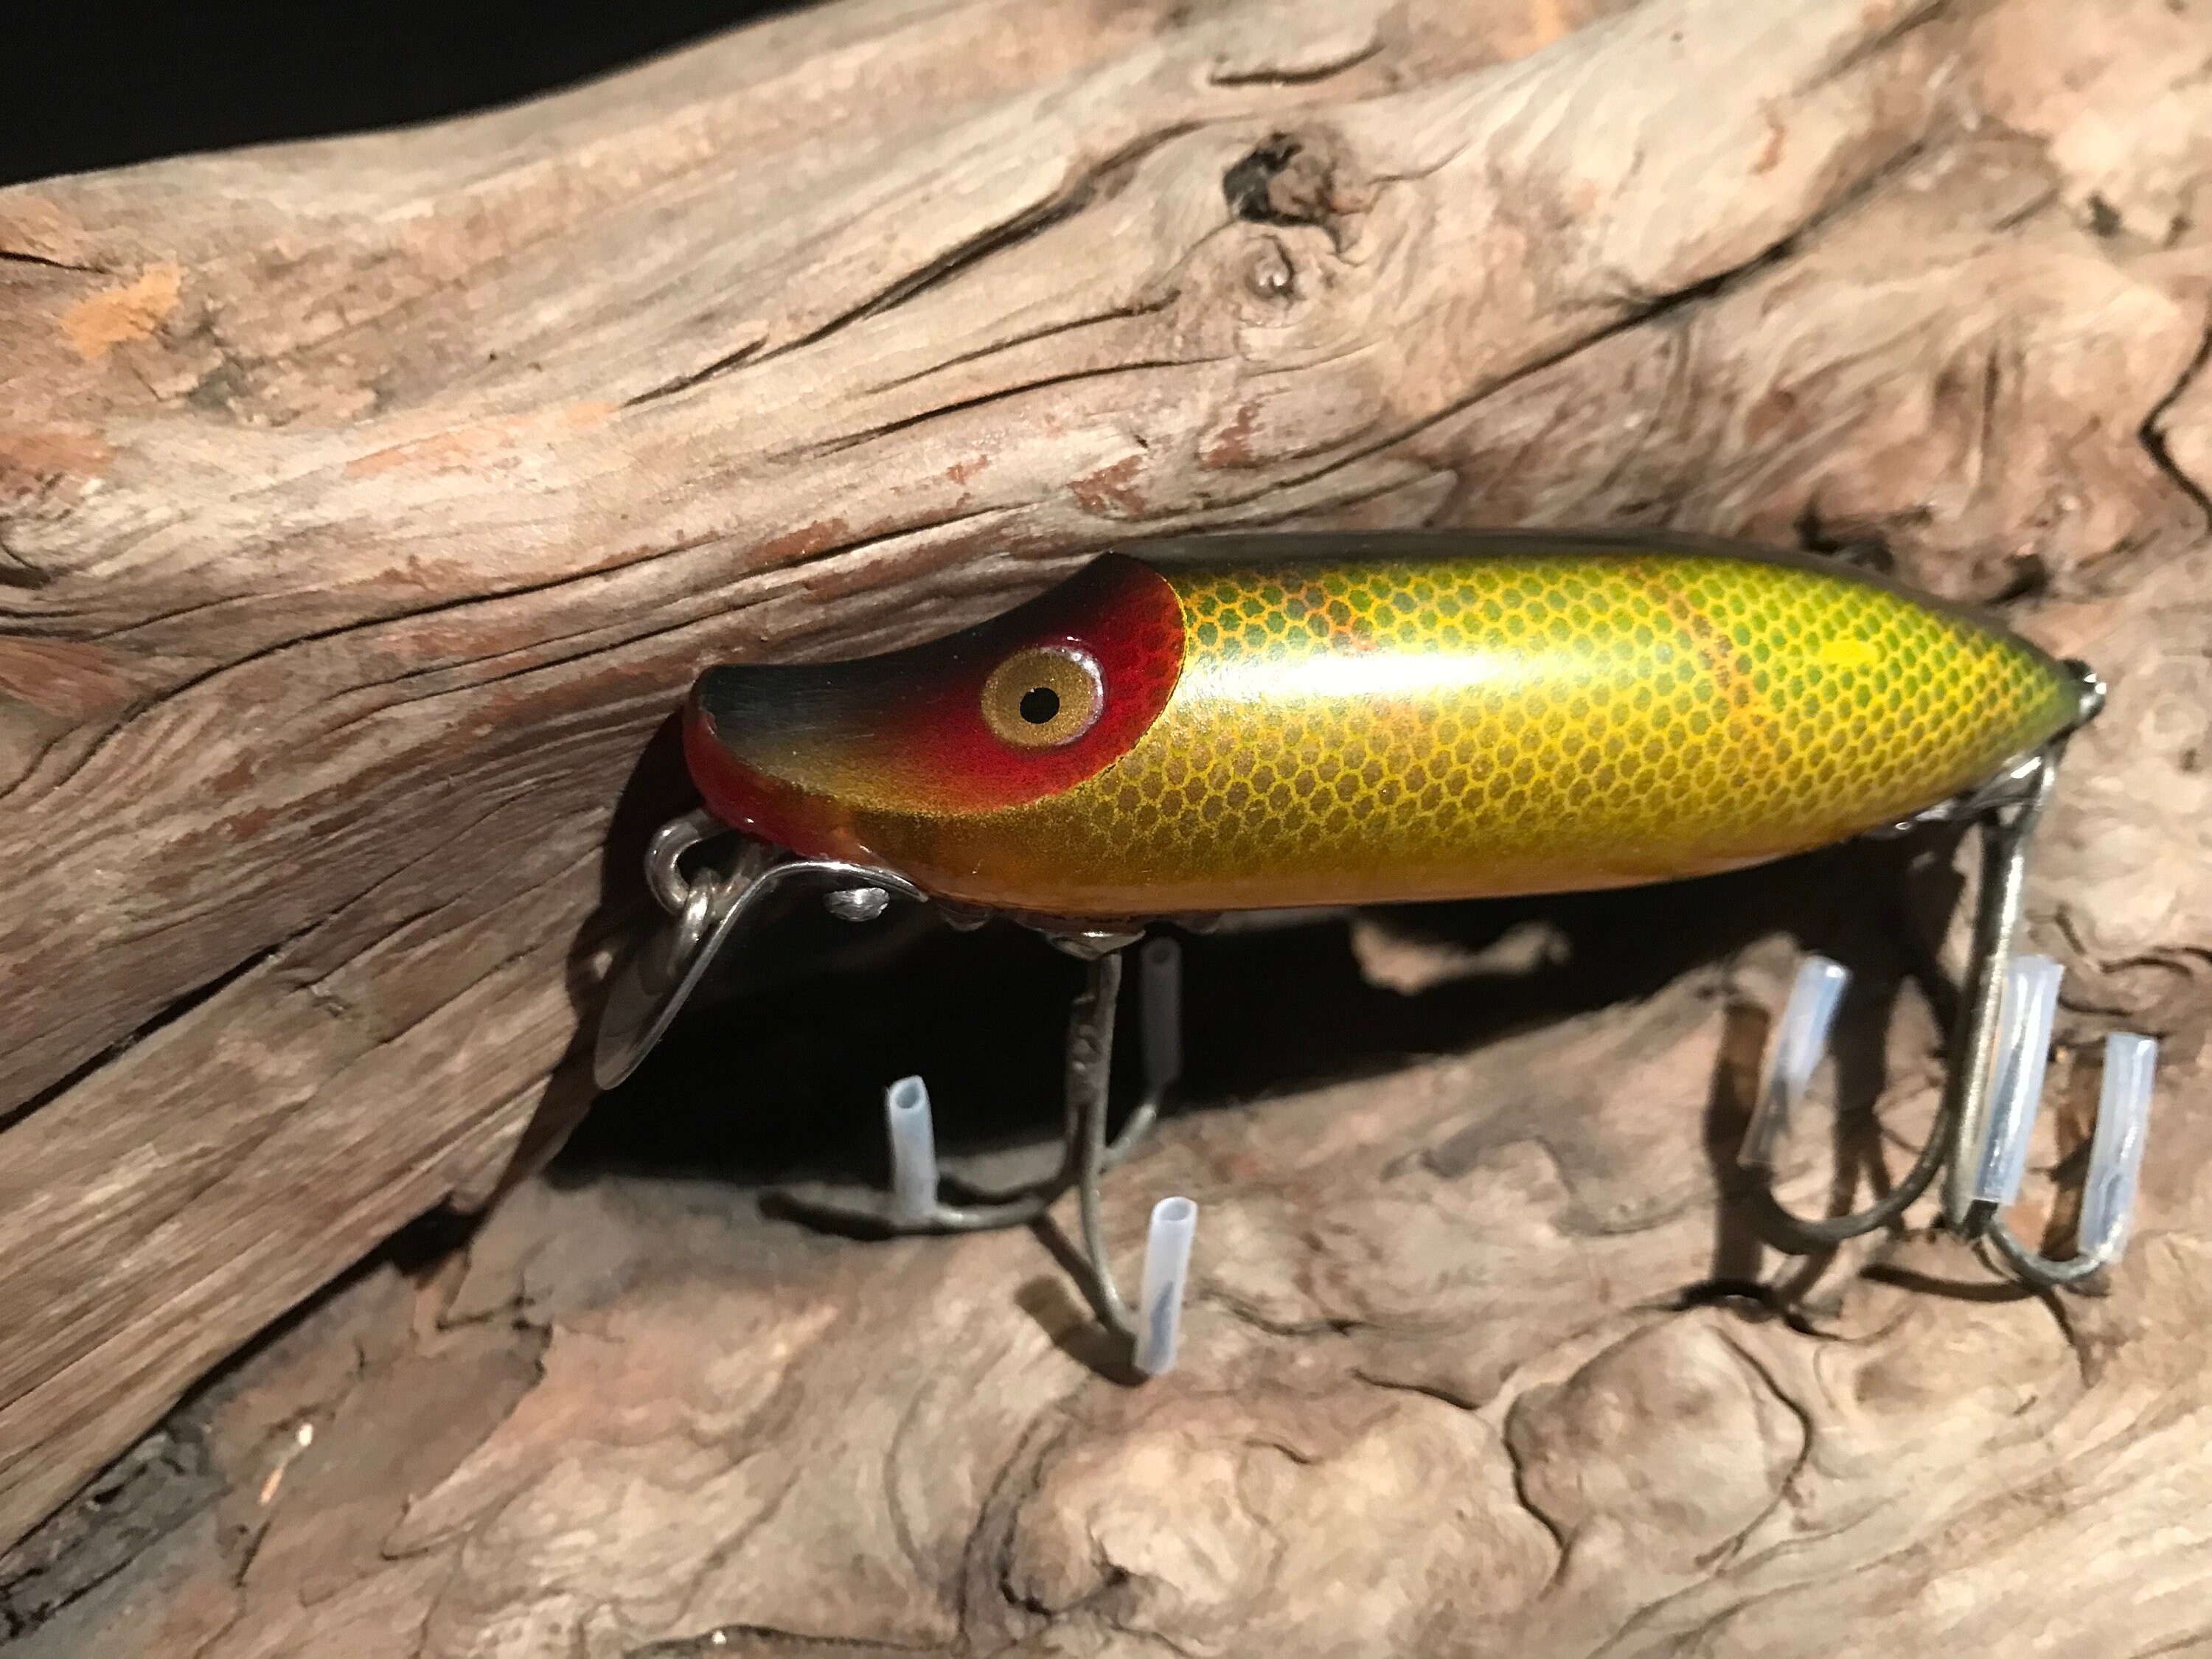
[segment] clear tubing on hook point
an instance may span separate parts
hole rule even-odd
[[[902,1222],[918,1222],[927,1218],[936,1207],[939,1180],[931,1107],[926,1084],[920,1076],[908,1076],[888,1086],[884,1098],[892,1169],[892,1205],[895,1218]]]
[[[2000,1023],[1996,1077],[1990,1097],[1986,1132],[1979,1156],[1972,1196],[1974,1200],[2007,1207],[2015,1200],[2024,1178],[2033,1128],[2039,1110],[2063,968],[2047,956],[2022,955],[2008,963]]]
[[[1849,970],[1832,959],[1811,955],[1802,963],[1776,1030],[1752,1117],[1738,1151],[1739,1166],[1762,1170],[1771,1165],[1774,1145],[1786,1128],[1790,1114],[1805,1094],[1813,1073],[1827,1048],[1830,1033],[1850,977]]]
[[[1176,939],[1162,936],[1147,941],[1139,953],[1141,980],[1142,1057],[1148,1090],[1158,1092],[1179,1080],[1182,1066],[1181,952]]]
[[[2158,1045],[2154,1038],[2118,1032],[2106,1039],[2102,1087],[2081,1206],[2079,1231],[2079,1250],[2106,1263],[2117,1260],[2124,1251],[2130,1233],[2157,1062]]]
[[[1175,1364],[1182,1307],[1186,1291],[1198,1206],[1188,1198],[1176,1196],[1160,1200],[1152,1209],[1143,1265],[1133,1359],[1138,1370],[1151,1376],[1165,1373]]]

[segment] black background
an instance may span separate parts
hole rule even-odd
[[[96,0],[0,0],[0,184],[251,143],[354,131],[431,119],[514,100],[605,73],[785,6],[759,0],[609,0],[596,5],[527,0],[305,0],[289,6],[239,4],[234,0],[173,0],[167,6],[98,4]]]

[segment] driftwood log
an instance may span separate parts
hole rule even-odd
[[[2212,1654],[2212,1146],[2201,1054],[2212,1002],[2212,9],[2201,0],[1321,0],[1267,5],[837,0],[562,96],[438,127],[170,162],[0,191],[0,1613],[27,1653],[358,1654]],[[1201,1201],[1200,1283],[1182,1370],[1140,1390],[1101,1376],[1038,1237],[862,1245],[760,1220],[741,1188],[574,1162],[527,1178],[588,1103],[577,1037],[611,945],[641,918],[640,837],[682,790],[654,732],[702,664],[879,648],[975,618],[1132,534],[1279,524],[1663,524],[1876,556],[2104,669],[2112,708],[2077,746],[2033,878],[2032,939],[2069,967],[2061,1061],[2118,1024],[2163,1036],[2167,1060],[2136,1246],[2106,1297],[2014,1296],[1963,1246],[1915,1233],[1803,1269],[1767,1249],[1726,1169],[1762,1026],[1799,941],[1856,953],[1873,997],[1838,1086],[1878,1105],[1893,1169],[1928,1117],[1942,994],[1905,941],[1955,893],[1943,853],[1844,854],[1676,896],[1356,921],[1299,994],[1286,946],[1194,956],[1192,984],[1280,983],[1216,1008],[1213,1097],[1116,1181],[1118,1237],[1170,1187]],[[462,1245],[408,1237],[163,1421],[199,1378],[427,1212],[477,1210],[509,1194]],[[2079,1146],[2089,1067],[2063,1063],[2045,1165]],[[828,1051],[835,988],[814,987],[789,1027]],[[1832,1182],[1808,1147],[1790,1192],[1815,1208]]]

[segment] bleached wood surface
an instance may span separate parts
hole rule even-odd
[[[627,1653],[750,1623],[778,1654],[823,1636],[959,1652],[2184,1653],[2208,1644],[2202,1040],[2212,1000],[2210,652],[2212,21],[2197,0],[1643,0],[1643,4],[925,5],[840,0],[558,99],[439,128],[171,163],[0,192],[1,963],[0,1535],[18,1535],[153,1425],[196,1377],[423,1210],[482,1203],[534,1120],[550,1141],[584,1103],[569,1055],[605,935],[635,915],[631,853],[671,784],[637,759],[684,684],[711,659],[847,653],[951,627],[1127,535],[1223,524],[1661,523],[1782,541],[1875,542],[1926,586],[1985,599],[2113,681],[2111,712],[2075,750],[2031,899],[2035,942],[2069,964],[2069,1043],[2122,1024],[2163,1035],[2169,1058],[2138,1245],[2108,1301],[1959,1300],[1921,1282],[1987,1277],[1954,1247],[1917,1241],[1876,1278],[1837,1263],[1799,1328],[1674,1297],[1760,1267],[1713,1177],[1749,1023],[1787,970],[1778,944],[1711,951],[1657,994],[1409,1073],[1188,1121],[1116,1191],[1126,1237],[1146,1194],[1183,1184],[1206,1215],[1189,1369],[1141,1393],[1096,1379],[1012,1291],[1044,1269],[1028,1236],[871,1249],[659,1210],[627,1187],[523,1193],[398,1316],[358,1288],[319,1317],[386,1333],[348,1377],[264,1355],[268,1388],[325,1429],[258,1506],[281,1412],[228,1418],[210,1455],[259,1553],[203,1511],[117,1580],[26,1640],[61,1644],[107,1616],[197,1619],[194,1653]],[[1883,1103],[1903,1142],[1925,1109],[1932,1027],[1903,1003]],[[514,1326],[497,1250],[568,1262]],[[1431,972],[1367,926],[1374,972]]]

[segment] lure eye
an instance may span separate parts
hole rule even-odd
[[[995,736],[1013,746],[1033,749],[1060,747],[1079,738],[1093,726],[1103,708],[1104,690],[1099,667],[1089,654],[1069,646],[1026,648],[1010,656],[991,673],[982,690],[981,711]]]

